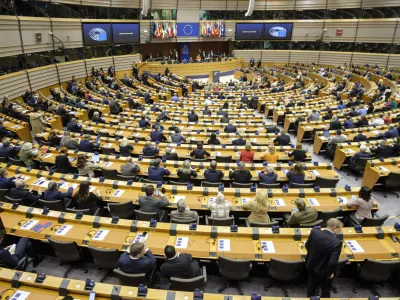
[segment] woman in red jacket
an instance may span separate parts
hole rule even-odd
[[[254,152],[251,151],[252,145],[251,147],[251,143],[247,143],[245,146],[245,150],[241,151],[240,156],[240,161],[245,162],[252,162],[254,158]]]

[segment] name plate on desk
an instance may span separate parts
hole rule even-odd
[[[123,190],[117,190],[111,195],[114,197],[121,197],[122,195],[125,191]]]
[[[345,241],[345,242],[349,248],[353,253],[361,253],[365,252],[364,250],[359,243],[355,240],[349,240]]]
[[[261,246],[263,254],[264,253],[275,253],[275,250],[274,245],[272,241],[260,241]]]
[[[315,176],[320,176],[320,173],[316,170],[310,170],[310,173],[314,175]]]
[[[20,227],[20,229],[25,230],[29,230],[33,228],[33,227],[40,221],[31,219],[29,220],[24,224]]]
[[[286,206],[286,205],[283,199],[275,199],[273,200],[275,204],[275,206]]]
[[[316,198],[307,198],[307,200],[311,206],[320,206],[320,204]]]
[[[186,249],[188,245],[189,239],[188,237],[179,237],[176,239],[175,248],[183,249]]]
[[[92,239],[98,241],[102,241],[106,237],[109,232],[109,230],[100,229],[98,232],[97,230],[97,232]]]
[[[218,242],[218,251],[230,251],[230,240],[228,239],[219,239]]]
[[[63,236],[67,234],[73,226],[69,225],[62,225],[57,231],[55,234],[56,235]]]

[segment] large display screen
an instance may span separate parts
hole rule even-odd
[[[82,23],[83,39],[85,47],[86,46],[90,46],[105,45],[110,44],[112,43],[112,39],[111,24],[109,23]]]
[[[139,23],[112,23],[113,41],[116,44],[137,43],[140,43],[140,27]]]
[[[223,21],[202,21],[200,24],[200,36],[205,37],[224,37],[225,35],[225,22]]]
[[[263,38],[263,30],[264,24],[260,23],[237,23],[236,25],[235,40],[262,40]]]
[[[177,25],[176,21],[154,21],[152,24],[152,37],[155,38],[165,39],[170,38],[176,38],[177,36]]]
[[[291,40],[293,27],[293,23],[265,23],[264,26],[264,32],[263,37],[264,35],[264,40]]]

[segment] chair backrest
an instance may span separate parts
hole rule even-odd
[[[171,217],[170,219],[170,223],[183,224],[185,224],[198,223],[198,219],[196,218],[184,220],[180,219],[178,219]]]
[[[269,188],[267,189],[276,188],[280,188],[280,183],[271,184],[261,183],[261,182],[257,184],[258,188]]]
[[[390,215],[384,215],[384,216],[377,218],[365,218],[361,223],[362,226],[382,226],[383,224],[389,216]]]
[[[10,157],[9,159],[12,164],[12,165],[23,166],[21,167],[26,167],[25,163],[18,159],[14,159]]]
[[[279,224],[279,222],[277,221],[272,221],[274,222],[265,223],[261,223],[257,222],[249,223],[249,226],[252,227],[256,227],[271,228],[273,226],[275,226]]]
[[[66,211],[71,213],[75,213],[75,214],[79,212],[80,212],[84,215],[92,215],[91,211],[88,207],[88,209],[75,209],[67,208]]]
[[[5,196],[6,196],[8,195],[10,190],[8,189],[0,189],[0,201],[4,202],[5,200]]]
[[[153,156],[142,156],[144,160],[145,159],[154,159],[155,158],[154,154]]]
[[[281,281],[290,281],[294,280],[300,276],[300,274],[304,267],[304,261],[302,260],[291,260],[289,261],[272,258],[271,258],[269,266],[268,273],[272,278]]]
[[[112,170],[102,169],[103,176],[107,179],[113,180],[117,180],[119,179],[118,176],[118,172],[114,169]]]
[[[105,132],[99,131],[98,134],[102,137],[108,137],[111,135],[107,132]]]
[[[27,268],[29,264],[29,258],[25,256],[21,259],[19,261],[17,265],[14,269],[14,270],[21,271],[26,271]]]
[[[78,246],[75,242],[71,242],[59,241],[52,238],[48,238],[49,243],[50,243],[54,250],[56,255],[62,263],[68,263],[77,262],[81,260],[81,258]]]
[[[361,266],[359,273],[360,278],[369,282],[374,282],[378,283],[383,282],[387,280],[391,277],[392,272],[400,265],[400,261],[380,261],[369,259],[365,259]]]
[[[62,200],[52,200],[50,201],[39,199],[39,203],[41,207],[47,207],[51,210],[60,211],[65,211],[66,209],[64,204]]]
[[[143,178],[142,182],[145,183],[157,184],[157,181],[154,181]]]
[[[312,183],[301,184],[297,183],[292,183],[291,186],[291,188],[313,188],[314,184]]]
[[[232,156],[216,156],[216,161],[219,162],[225,162],[229,163],[232,162]]]
[[[133,215],[133,213],[134,207],[132,202],[130,201],[126,201],[128,202],[118,203],[108,203],[108,208],[111,215],[112,216],[117,216],[122,219],[131,219]]]
[[[300,227],[307,228],[311,228],[315,226],[320,226],[322,224],[323,220],[317,220],[317,221],[309,223],[306,223],[300,224]]]
[[[169,180],[169,184],[173,185],[186,186],[187,186],[187,183],[180,182]]]
[[[232,182],[231,185],[231,187],[242,188],[250,188],[252,185],[252,183],[242,183]]]
[[[88,246],[89,249],[96,265],[101,269],[112,270],[116,268],[117,268],[118,264],[119,254],[117,250],[113,249],[105,249]]]
[[[250,260],[238,259],[231,259],[223,256],[219,256],[218,260],[219,272],[222,276],[228,279],[235,280],[243,280],[250,276],[249,275],[251,267],[251,262]]]
[[[95,132],[91,129],[83,129],[84,134],[95,135]]]
[[[129,176],[122,175],[118,175],[116,176],[120,179],[119,180],[127,181],[128,180],[133,180],[135,181],[139,178],[135,175]]]
[[[208,220],[209,224],[209,225],[222,226],[229,226],[234,224],[234,217],[224,218],[214,218],[206,216]]]
[[[23,199],[12,198],[8,196],[5,196],[5,201],[9,203],[16,203],[20,204],[22,200]]]
[[[394,172],[390,172],[383,184],[385,187],[390,188],[399,188],[400,186],[400,173]]]
[[[113,271],[116,276],[119,280],[119,284],[121,285],[134,286],[139,286],[137,285],[142,284],[146,285],[148,281],[146,277],[146,273],[133,274],[129,274],[122,271],[118,269],[114,269]]]
[[[334,218],[338,217],[341,213],[342,211],[342,207],[338,207],[337,209],[333,210],[323,211],[319,212],[318,219],[318,220],[322,220],[324,222],[320,225],[323,227],[326,227],[326,223],[330,218]]]
[[[202,291],[204,290],[205,282],[205,276],[202,275],[200,276],[188,279],[184,279],[180,278],[172,277],[169,280],[169,289],[172,290],[177,290],[182,291],[193,292],[196,288]]]
[[[357,158],[355,166],[355,171],[360,172],[364,172],[366,165],[367,161],[371,159],[372,158],[366,158],[360,157],[358,158]]]
[[[202,187],[218,187],[223,183],[221,182],[214,183],[212,182],[202,181],[201,184]]]
[[[115,153],[115,149],[113,148],[104,148],[104,147],[100,150],[102,150],[102,154],[113,154]]]
[[[4,157],[0,157],[0,162],[2,163],[6,163],[7,164],[9,160],[8,158]]]
[[[146,221],[150,221],[153,217],[153,219],[158,220],[159,217],[157,212],[144,212],[140,210],[134,210],[133,212],[137,220]]]
[[[195,162],[206,162],[209,160],[207,159],[199,159],[193,158],[192,161]]]
[[[319,186],[321,188],[335,188],[337,183],[338,183],[339,179],[340,178],[334,179],[321,177],[316,175],[315,186]]]

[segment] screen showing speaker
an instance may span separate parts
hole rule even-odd
[[[263,39],[266,40],[291,40],[293,28],[293,23],[266,23],[264,24],[264,28]]]
[[[263,38],[263,24],[261,23],[237,23],[236,25],[236,29],[235,40],[262,40]]]
[[[113,41],[116,44],[137,43],[140,43],[140,27],[139,23],[112,23]]]
[[[109,23],[82,23],[83,37],[85,47],[86,46],[94,46],[111,44],[112,43],[112,39],[111,24]]]

